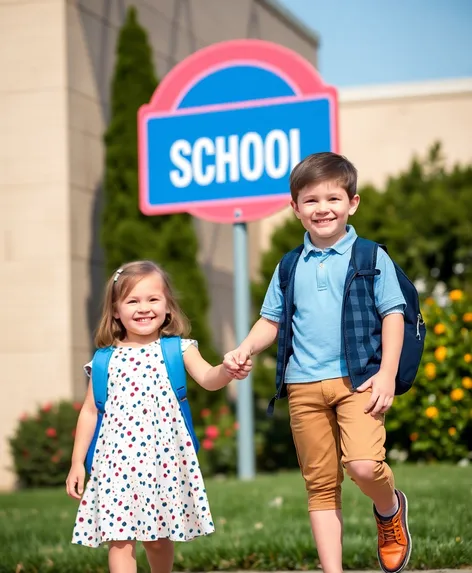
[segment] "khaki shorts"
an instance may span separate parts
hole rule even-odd
[[[341,484],[343,480],[343,464],[356,460],[366,460],[383,461],[385,457],[385,441],[384,414],[374,417],[363,412],[371,396],[371,389],[362,393],[353,391],[348,377],[309,383],[295,383],[287,384],[291,428],[300,467],[305,482],[309,500],[309,511],[341,508]],[[388,465],[384,464],[389,472]]]

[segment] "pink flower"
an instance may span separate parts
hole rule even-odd
[[[220,407],[220,414],[222,415],[226,415],[230,413],[228,406],[224,405]]]
[[[213,441],[209,439],[205,439],[202,441],[202,445],[203,449],[208,450],[209,450],[213,449],[214,445]]]
[[[211,410],[207,408],[206,408],[201,411],[201,416],[202,418],[206,418],[210,416],[211,414]]]
[[[206,437],[212,440],[216,439],[219,435],[219,429],[215,426],[208,426],[205,433]]]
[[[41,409],[41,411],[45,413],[49,412],[52,408],[52,404],[50,403],[46,403]]]
[[[230,428],[229,428],[225,430],[225,436],[229,437],[233,436],[233,430]]]
[[[234,423],[234,428],[235,430],[239,430],[239,423],[237,422]]]
[[[53,438],[57,437],[57,432],[55,428],[51,427],[50,427],[46,429],[46,433],[45,431],[47,437]]]
[[[82,407],[82,404],[79,402],[77,401],[73,403],[73,409],[76,411],[80,411]]]
[[[24,421],[28,420],[29,417],[27,413],[23,413],[20,417],[20,421]]]

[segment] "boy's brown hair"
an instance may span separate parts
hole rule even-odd
[[[293,201],[297,202],[300,191],[308,185],[316,185],[323,182],[332,181],[345,190],[350,200],[357,194],[357,171],[353,164],[344,156],[331,152],[322,152],[309,155],[294,167],[290,176],[290,190]]]

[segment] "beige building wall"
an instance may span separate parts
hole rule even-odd
[[[11,463],[7,441],[21,413],[32,410],[37,404],[72,395],[71,360],[71,269],[69,166],[67,135],[68,118],[65,19],[65,4],[62,0],[0,2],[0,160],[0,355],[2,396],[0,402],[0,487],[10,487],[13,483],[13,475],[9,470]]]
[[[433,143],[441,141],[443,153],[449,166],[457,163],[468,164],[472,163],[472,78],[394,85],[371,86],[363,88],[339,89],[340,151],[352,161],[358,168],[360,185],[371,183],[381,188],[389,176],[398,174],[401,170],[407,168],[414,156],[424,157]],[[260,246],[263,251],[268,247],[275,227],[291,214],[291,210],[287,209],[260,222]]]
[[[0,333],[3,396],[0,402],[0,488],[11,488],[14,482],[7,440],[23,412],[33,412],[39,404],[63,398],[82,398],[86,387],[81,365],[91,357],[91,332],[96,324],[103,283],[103,257],[100,247],[99,232],[104,156],[103,135],[109,116],[110,81],[114,70],[116,41],[128,7],[133,4],[149,34],[158,76],[162,77],[173,65],[199,48],[226,39],[252,37],[275,41],[295,50],[316,64],[317,37],[283,10],[274,0],[27,0],[0,0],[0,227],[0,319],[3,327]],[[201,257],[210,285],[210,296],[214,302],[211,315],[215,340],[222,350],[232,345],[232,227],[195,221],[201,241]],[[250,224],[251,253],[258,254],[259,226]],[[257,261],[251,258],[253,273]]]

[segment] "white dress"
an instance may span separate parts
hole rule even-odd
[[[174,541],[187,541],[195,537],[213,533],[214,526],[197,457],[177,400],[169,381],[159,340],[140,348],[119,347],[114,351],[109,364],[108,396],[97,447],[90,478],[79,506],[73,533],[73,543],[94,547],[111,540],[128,540],[151,541],[161,538],[168,538]],[[197,342],[191,340],[182,340],[182,352]],[[84,367],[89,375],[91,362]]]

